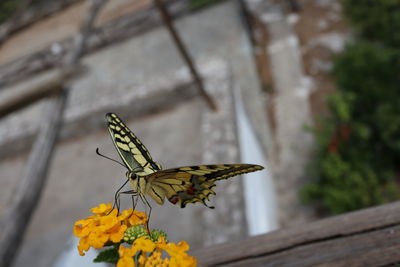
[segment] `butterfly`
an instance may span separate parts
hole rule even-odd
[[[121,159],[128,170],[126,174],[132,188],[131,192],[145,199],[145,195],[149,196],[158,204],[162,205],[166,199],[173,204],[176,204],[183,208],[189,203],[194,203],[199,202],[210,208],[205,201],[209,200],[209,196],[217,194],[213,189],[216,181],[228,178],[245,173],[262,170],[263,166],[252,164],[221,164],[190,166],[167,169],[163,170],[160,164],[156,163],[152,158],[148,150],[142,143],[115,113],[107,113],[105,117],[110,135]]]

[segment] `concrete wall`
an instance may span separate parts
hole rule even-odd
[[[118,159],[103,122],[104,113],[111,111],[119,112],[126,122],[152,153],[153,157],[165,167],[212,163],[233,163],[239,160],[237,133],[231,89],[235,84],[244,90],[258,90],[258,84],[249,44],[238,14],[236,3],[227,2],[183,18],[177,22],[177,27],[194,57],[205,80],[207,89],[215,96],[220,108],[217,113],[212,113],[196,93],[188,72],[177,53],[166,31],[162,27],[85,57],[84,61],[90,68],[89,74],[73,83],[65,117],[64,138],[57,147],[45,191],[30,226],[15,266],[49,266],[67,246],[71,235],[73,222],[88,215],[88,209],[101,202],[111,202],[115,191],[124,180],[125,170],[120,166],[99,157],[94,152],[96,147],[101,148],[102,153]],[[239,177],[218,184],[214,211],[198,205],[180,209],[168,203],[161,207],[153,204],[152,226],[166,229],[171,241],[187,240],[193,248],[208,244],[243,238],[247,235],[243,206],[242,186]],[[12,115],[0,122],[0,140],[10,143],[17,135],[22,140],[36,131],[45,101]],[[7,202],[21,175],[26,154],[4,159],[0,164],[0,193],[1,201],[0,212],[7,207]],[[9,89],[15,92],[28,84],[21,84]],[[43,79],[46,73],[33,79]]]

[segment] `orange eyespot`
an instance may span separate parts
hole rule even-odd
[[[189,187],[191,188],[188,188],[186,192],[190,195],[194,195],[197,191],[197,189],[193,187]]]
[[[168,199],[172,204],[176,204],[179,200],[179,197],[175,195],[171,197]]]

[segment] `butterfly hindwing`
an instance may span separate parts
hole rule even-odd
[[[153,160],[150,154],[145,146],[141,142],[133,133],[122,121],[116,114],[112,113],[107,113],[106,116],[107,125],[114,144],[121,158],[129,170],[139,175],[145,175],[153,173],[159,171],[162,167]]]
[[[206,205],[205,201],[208,200],[210,195],[215,195],[215,191],[212,188],[216,186],[214,182],[222,179],[226,179],[237,175],[263,169],[262,166],[251,164],[221,164],[219,165],[205,165],[182,167],[172,169],[162,170],[155,173],[151,174],[146,177],[147,182],[146,191],[158,204],[163,204],[165,196],[171,203],[180,205],[183,209],[188,203],[200,202]]]

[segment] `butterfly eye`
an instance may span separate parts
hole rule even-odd
[[[135,180],[137,177],[135,173],[130,171],[127,171],[126,173],[126,177],[129,179]]]

